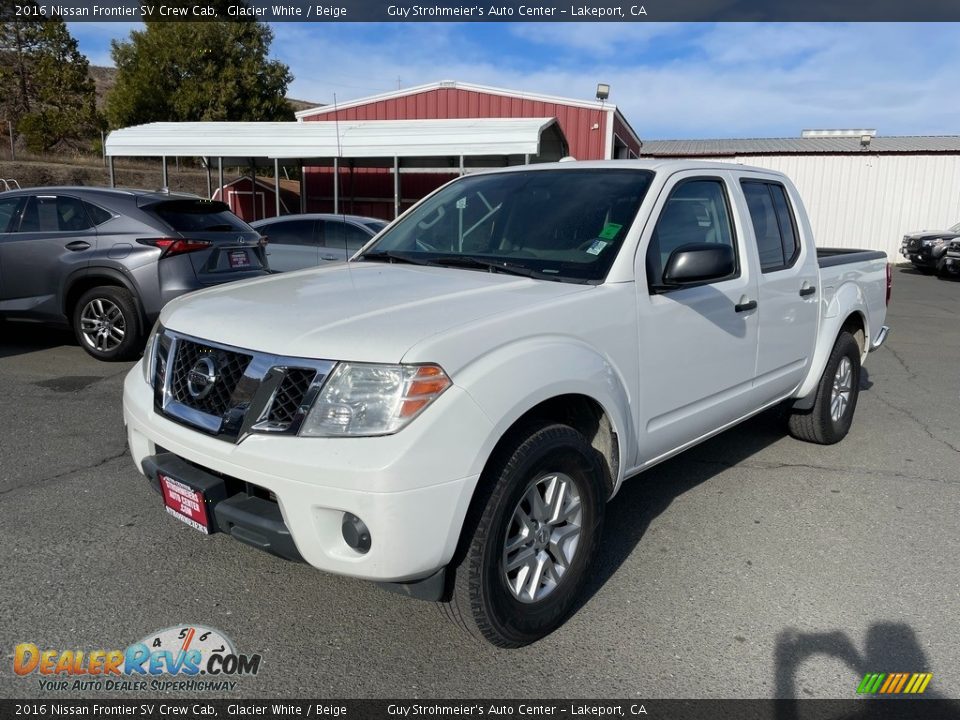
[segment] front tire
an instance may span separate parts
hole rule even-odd
[[[461,547],[450,568],[454,575],[451,599],[443,608],[447,617],[475,637],[505,648],[521,647],[542,638],[561,625],[572,610],[600,540],[606,498],[602,458],[573,427],[553,423],[528,432],[492,459],[482,478],[465,526]]]
[[[98,360],[115,361],[133,359],[140,351],[141,325],[136,305],[132,295],[126,289],[112,286],[101,286],[90,289],[81,296],[73,310],[72,325],[78,342],[85,351]]]
[[[839,336],[829,357],[818,387],[813,409],[806,411],[793,411],[788,419],[789,432],[794,438],[817,444],[833,444],[842,440],[849,431],[858,400],[860,377],[860,346],[851,334],[843,331]]]

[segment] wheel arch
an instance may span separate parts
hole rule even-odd
[[[90,289],[101,286],[121,287],[129,292],[133,298],[142,326],[146,328],[147,322],[137,289],[131,280],[121,271],[107,267],[93,267],[79,270],[70,275],[64,285],[64,290],[61,300],[61,309],[68,322],[72,323],[73,315],[77,303],[82,295]]]
[[[860,305],[846,313],[824,318],[810,370],[807,377],[797,393],[797,398],[792,407],[798,410],[807,410],[813,407],[820,380],[836,341],[843,332],[848,332],[854,337],[860,349],[861,365],[869,351],[869,325],[865,305]]]
[[[559,422],[578,429],[601,456],[608,476],[604,478],[608,494],[612,496],[619,488],[625,469],[631,467],[636,440],[626,383],[610,362],[590,346],[565,338],[537,338],[502,348],[476,361],[456,374],[456,383],[465,389],[494,425],[479,450],[474,468],[481,476],[497,453],[532,425]]]

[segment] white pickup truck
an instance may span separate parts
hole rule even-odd
[[[164,309],[141,362],[124,381],[124,414],[133,460],[163,498],[167,512],[204,533],[223,532],[257,548],[334,573],[369,579],[407,595],[444,602],[450,618],[478,637],[509,648],[535,641],[559,626],[570,611],[599,543],[605,505],[627,479],[771,406],[785,404],[793,436],[816,443],[835,443],[847,435],[857,402],[862,361],[884,341],[891,272],[881,251],[817,251],[799,195],[783,174],[733,164],[645,161],[537,164],[469,175],[444,186],[402,215],[345,265],[226,285],[177,299]]]

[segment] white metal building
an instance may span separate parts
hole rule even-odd
[[[898,249],[904,233],[926,229],[942,229],[960,222],[960,136],[877,137],[872,131],[806,131],[803,137],[766,139],[645,141],[641,149],[641,157],[712,159],[762,167],[784,172],[794,181],[805,202],[818,245],[837,247],[859,247],[885,251],[893,261],[903,261]]]

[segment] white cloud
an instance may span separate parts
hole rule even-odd
[[[720,24],[713,26],[687,25],[561,25],[513,26],[496,51],[480,52],[461,29],[446,28],[441,42],[433,44],[421,25],[415,37],[397,38],[400,33],[387,31],[383,39],[331,48],[330,67],[350,67],[354,73],[383,78],[402,76],[407,86],[446,77],[523,90],[591,99],[598,80],[612,84],[611,100],[617,103],[642,137],[718,137],[796,135],[805,127],[875,127],[884,134],[931,134],[960,132],[960,103],[956,103],[956,77],[960,76],[960,32],[957,25],[890,25]],[[300,82],[309,83],[314,93],[323,96],[323,79],[300,76]]]

